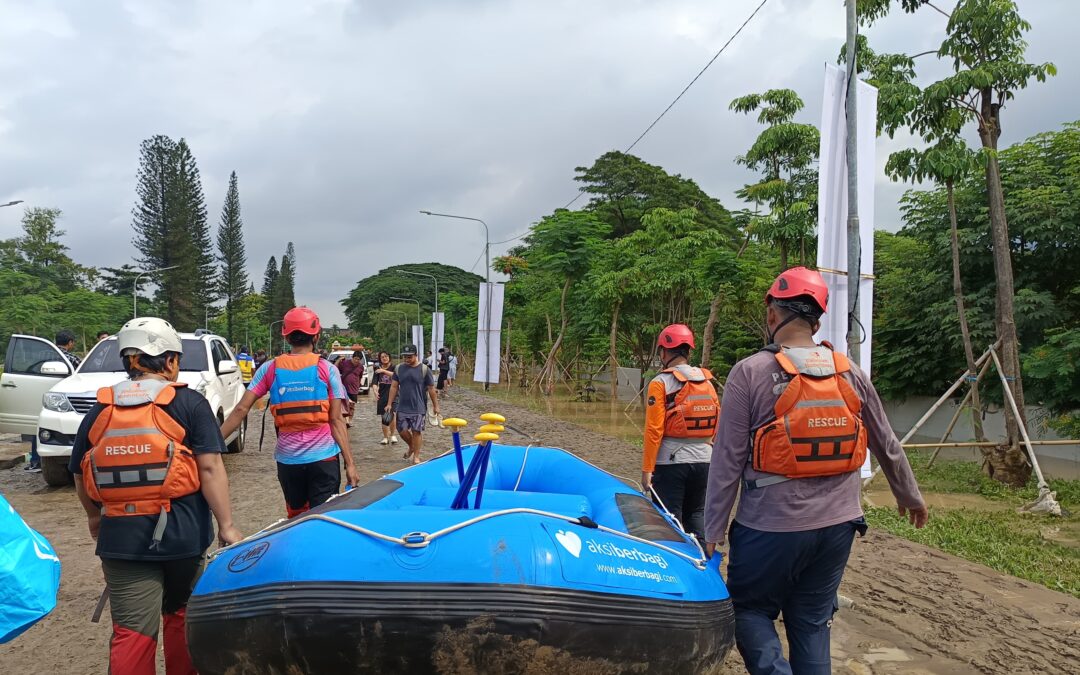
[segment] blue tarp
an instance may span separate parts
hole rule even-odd
[[[46,538],[29,527],[4,497],[0,494],[0,644],[11,641],[55,608],[60,578],[60,560]]]

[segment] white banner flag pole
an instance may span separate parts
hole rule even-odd
[[[476,362],[474,370],[474,381],[489,384],[497,384],[500,380],[500,354],[501,324],[504,295],[504,283],[480,283],[479,294],[477,339],[476,346]]]

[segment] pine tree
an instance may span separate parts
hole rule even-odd
[[[189,330],[202,323],[207,305],[215,296],[214,280],[215,264],[200,176],[194,157],[183,138],[178,143],[161,134],[142,142],[136,189],[140,202],[133,211],[133,227],[136,233],[135,245],[141,256],[138,262],[147,269],[174,268],[157,274],[158,298],[165,308],[165,317],[180,330]]]
[[[281,315],[296,306],[295,295],[295,251],[293,243],[289,241],[285,254],[282,259],[277,286],[277,306]]]
[[[218,259],[221,265],[219,279],[220,296],[224,299],[227,316],[227,338],[231,344],[236,342],[234,313],[239,302],[245,294],[249,282],[246,270],[246,259],[236,173],[234,170],[230,177],[217,237]]]
[[[141,257],[136,260],[144,270],[153,270],[172,266],[175,256],[167,243],[167,235],[169,231],[169,214],[175,195],[174,191],[175,173],[172,166],[177,144],[166,136],[156,135],[141,142],[136,191],[138,203],[133,210],[134,245]],[[152,281],[165,289],[163,277],[156,275]],[[165,318],[174,320],[170,305]]]

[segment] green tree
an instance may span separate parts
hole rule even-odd
[[[86,270],[76,264],[68,255],[68,247],[60,241],[66,233],[56,225],[61,213],[60,209],[36,207],[26,208],[22,218],[23,236],[16,240],[16,250],[21,256],[26,270],[45,281],[55,284],[62,290],[73,290],[86,275]]]
[[[791,89],[773,89],[760,94],[750,94],[733,100],[729,108],[740,113],[758,112],[758,122],[766,126],[745,155],[735,158],[738,163],[762,173],[761,180],[742,189],[738,195],[758,205],[767,205],[770,212],[752,219],[750,230],[756,237],[779,247],[781,269],[787,269],[789,252],[793,247],[799,251],[800,264],[807,264],[807,243],[811,242],[817,216],[817,172],[813,164],[818,156],[820,133],[813,125],[794,122],[794,118],[805,105],[800,97]]]
[[[917,130],[931,126],[942,110],[954,111],[975,124],[984,153],[984,177],[996,276],[995,321],[1003,368],[1024,423],[1024,395],[1020,364],[1020,346],[1017,332],[1012,247],[997,148],[1002,126],[1002,111],[1018,90],[1024,89],[1032,80],[1043,81],[1056,73],[1054,65],[1028,63],[1025,59],[1027,44],[1023,36],[1031,27],[1020,15],[1015,2],[1008,0],[960,0],[949,14],[944,39],[937,51],[938,57],[951,61],[952,73],[926,87],[921,94],[925,104],[915,110],[913,124]],[[1006,408],[1006,419],[1009,447],[1001,467],[1001,480],[1017,484],[1026,482],[1031,467],[1017,459],[1020,453],[1017,421]],[[872,21],[886,14],[891,4],[885,0],[871,0],[862,7],[863,16]],[[913,13],[926,6],[946,14],[927,0],[903,0],[904,12]],[[918,114],[920,110],[929,112],[932,121],[926,124]]]
[[[652,209],[660,207],[675,210],[695,207],[699,213],[699,220],[707,227],[718,229],[730,237],[736,235],[729,214],[719,201],[705,193],[694,181],[678,175],[670,175],[660,167],[646,163],[636,156],[616,151],[610,151],[601,156],[589,167],[577,167],[575,180],[583,184],[582,190],[593,196],[587,209],[592,211],[612,228],[609,236],[620,237],[640,228],[643,216]]]
[[[263,321],[268,327],[273,328],[273,323],[281,319],[283,315],[278,310],[279,308],[276,301],[278,294],[279,267],[275,257],[271,256],[268,261],[265,269],[261,293],[263,300]],[[274,353],[274,341],[280,341],[276,334],[271,337],[267,353]]]
[[[425,314],[434,310],[434,301],[431,282],[426,277],[401,274],[399,269],[433,275],[438,279],[440,295],[440,310],[446,312],[447,329],[456,318],[450,315],[450,310],[444,306],[443,297],[450,292],[478,298],[478,284],[484,281],[483,277],[456,267],[433,262],[398,265],[379,270],[376,274],[360,279],[346,297],[341,300],[351,329],[362,335],[375,335],[370,312],[378,309],[391,297],[403,297],[414,298],[419,301]],[[424,318],[425,325],[430,327],[428,316]],[[415,316],[416,308],[413,304],[411,316]],[[471,330],[475,332],[475,323]]]
[[[540,373],[540,382],[548,393],[552,390],[556,373],[556,359],[566,333],[568,321],[566,302],[570,290],[574,283],[582,278],[588,270],[591,257],[602,239],[610,233],[610,226],[596,217],[593,213],[560,209],[536,224],[525,239],[531,250],[526,258],[531,266],[564,279],[559,302],[560,327]]]
[[[232,171],[221,216],[217,238],[218,258],[221,267],[219,272],[220,294],[225,302],[225,333],[229,341],[235,344],[237,339],[236,324],[234,320],[235,310],[238,303],[246,294],[249,282],[246,270],[246,257],[236,172]]]
[[[295,252],[293,243],[289,242],[282,259],[274,287],[274,292],[270,301],[274,308],[274,313],[277,318],[283,317],[285,313],[296,306],[295,293]]]
[[[206,218],[206,211],[198,168],[189,147],[182,138],[178,143],[165,136],[158,135],[144,141],[140,148],[140,163],[137,175],[136,193],[139,201],[133,212],[134,244],[141,257],[138,262],[148,269],[175,268],[162,271],[155,279],[159,288],[157,296],[165,311],[165,317],[181,330],[191,330],[202,322],[206,306],[216,295],[213,283],[214,259]]]

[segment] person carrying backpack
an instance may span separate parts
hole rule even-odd
[[[409,460],[414,464],[419,464],[426,421],[427,405],[425,394],[430,398],[435,415],[439,415],[439,399],[430,367],[425,363],[419,362],[417,346],[409,344],[402,348],[402,361],[394,370],[388,401],[391,411],[396,413],[397,431],[409,447],[403,458]]]
[[[75,476],[76,493],[87,514],[89,533],[95,540],[110,597],[113,628],[109,652],[109,673],[129,675],[154,675],[158,634],[163,619],[164,658],[167,675],[195,674],[187,647],[184,610],[203,562],[203,555],[215,537],[210,513],[217,519],[219,544],[226,545],[241,541],[242,535],[233,524],[227,474],[220,455],[227,450],[215,416],[206,398],[176,380],[184,344],[172,326],[161,318],[143,317],[127,322],[117,334],[118,350],[130,379],[97,391],[97,402],[83,420],[74,441],[69,469]]]
[[[704,543],[704,512],[709,463],[719,410],[719,400],[711,382],[712,375],[708,370],[689,365],[688,356],[695,343],[692,330],[683,324],[671,324],[658,335],[659,357],[664,368],[648,385],[642,472],[642,485],[647,495],[652,490],[672,515],[681,522],[684,528]]]
[[[347,485],[354,487],[359,484],[359,477],[350,449],[348,434],[342,411],[348,397],[337,369],[319,355],[317,348],[321,327],[318,316],[308,307],[295,307],[286,313],[283,320],[282,334],[290,346],[290,352],[268,361],[257,370],[248,389],[220,429],[226,437],[237,429],[257,400],[269,393],[269,405],[278,433],[275,457],[279,482],[285,499],[287,516],[291,518],[325,502],[340,490],[342,459],[345,467]]]
[[[902,514],[918,529],[926,525],[929,515],[907,458],[886,417],[882,404],[867,374],[827,344],[813,340],[828,305],[828,289],[820,273],[798,266],[780,273],[765,297],[768,346],[734,365],[725,384],[721,413],[711,460],[705,517],[708,555],[730,538],[728,584],[734,607],[736,645],[750,673],[830,674],[830,630],[838,589],[856,532],[864,534],[867,527],[862,511],[860,469],[868,451],[878,459]],[[782,613],[790,655],[785,659],[774,622]],[[729,516],[742,487],[735,519],[728,532]]]

